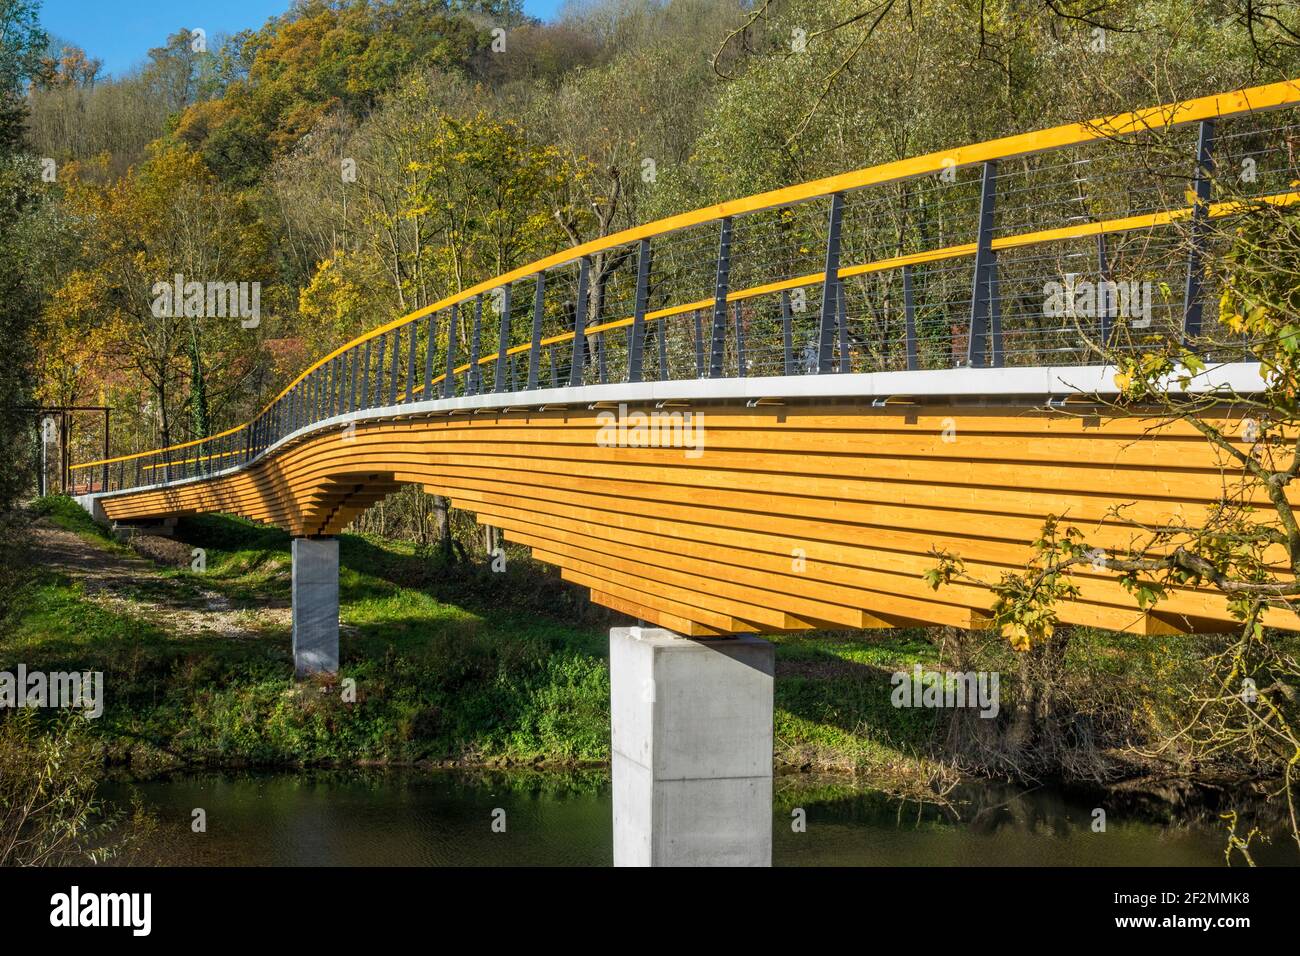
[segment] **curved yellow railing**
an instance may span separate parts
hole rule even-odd
[[[252,420],[213,435],[163,448],[73,465],[72,470],[95,468],[162,455],[167,461],[141,467],[151,470],[202,460],[246,454],[240,449],[221,451],[191,459],[170,460],[170,453],[207,445],[240,433],[269,413],[311,375],[337,358],[385,334],[508,285],[597,254],[705,224],[956,169],[1003,161],[1135,134],[1300,105],[1300,81],[1290,80],[993,140],[888,163],[722,203],[658,220],[569,248],[476,285],[366,332],[317,360],[286,385]],[[997,237],[989,243],[993,251],[1158,227],[1186,218],[1199,207],[1190,204],[1183,208]],[[979,244],[970,242],[839,267],[834,274],[838,279],[976,255]],[[724,300],[730,303],[814,285],[826,279],[824,270],[725,293]],[[644,321],[650,323],[714,306],[716,299],[708,298],[644,312]],[[584,337],[632,326],[633,316],[584,327]],[[1226,216],[1241,207],[1234,201],[1203,205],[1208,217]],[[1300,199],[1300,191],[1259,197],[1264,201],[1289,205]],[[567,331],[539,340],[542,348],[574,340],[575,332]],[[531,342],[507,348],[507,357],[530,352],[535,345]],[[499,361],[500,351],[476,359],[479,366]],[[476,363],[457,364],[452,374],[461,375]],[[446,382],[446,372],[430,380],[430,385]],[[424,389],[422,382],[403,398]]]

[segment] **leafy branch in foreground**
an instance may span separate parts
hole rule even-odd
[[[101,863],[126,849],[152,829],[152,822],[142,817],[139,808],[125,837],[113,836],[126,821],[124,812],[108,812],[95,798],[98,763],[84,737],[85,717],[69,713],[45,728],[31,711],[19,711],[0,720],[0,866],[32,866]]]
[[[1031,567],[1022,573],[1005,572],[1000,581],[989,586],[995,596],[991,611],[994,626],[1017,651],[1028,651],[1034,645],[1052,637],[1059,623],[1056,606],[1061,601],[1078,597],[1078,588],[1068,577],[1067,570],[1083,553],[1082,532],[1072,526],[1059,531],[1059,519],[1052,515],[1045,524],[1041,536],[1032,544],[1035,554]],[[939,564],[924,575],[933,590],[958,579],[977,584],[983,583],[969,574],[961,558],[945,551],[932,551]]]
[[[1128,530],[1128,545],[1110,550],[1090,544],[1085,533],[1050,514],[1023,570],[1005,572],[998,582],[979,581],[967,573],[960,556],[935,551],[937,563],[925,576],[933,589],[961,579],[992,591],[991,622],[1016,651],[1029,652],[1051,639],[1059,624],[1056,606],[1080,596],[1075,574],[1114,574],[1143,613],[1154,613],[1174,588],[1210,588],[1223,596],[1228,614],[1240,625],[1231,645],[1205,658],[1199,684],[1185,689],[1191,713],[1176,733],[1146,753],[1158,757],[1180,747],[1196,761],[1223,761],[1280,776],[1295,839],[1300,846],[1300,820],[1292,789],[1300,763],[1299,665],[1291,649],[1295,642],[1276,626],[1295,631],[1300,623],[1300,530],[1294,498],[1300,471],[1300,411],[1297,404],[1300,355],[1300,214],[1289,204],[1241,203],[1237,214],[1220,222],[1210,241],[1226,252],[1214,261],[1221,291],[1217,326],[1196,341],[1150,339],[1136,350],[1098,349],[1115,371],[1116,399],[1091,398],[1117,417],[1141,417],[1152,432],[1181,424],[1203,437],[1224,478],[1219,497],[1202,508],[1173,508],[1165,523],[1153,525],[1130,517],[1130,504],[1111,507],[1097,531]],[[1196,392],[1191,385],[1210,370],[1205,356],[1214,354],[1258,363],[1264,387],[1247,395],[1223,390]],[[1247,855],[1248,841],[1235,838],[1232,847]]]

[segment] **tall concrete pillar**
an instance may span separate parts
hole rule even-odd
[[[292,542],[292,640],[296,675],[301,676],[322,672],[337,673],[339,658],[339,587],[338,540],[334,538],[294,538]]]
[[[610,650],[614,847],[614,865],[740,865],[771,865],[774,644],[751,636],[705,641],[692,640],[662,629],[632,627],[611,629]]]

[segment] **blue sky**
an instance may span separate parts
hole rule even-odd
[[[292,0],[182,0],[44,0],[40,19],[47,32],[84,48],[92,56],[103,60],[106,73],[120,74],[144,59],[149,49],[163,44],[167,36],[181,28],[203,27],[209,37],[260,26],[271,16],[285,12]],[[525,11],[540,18],[552,18],[562,0],[524,0]]]

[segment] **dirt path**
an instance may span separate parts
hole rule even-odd
[[[270,626],[290,626],[289,608],[236,609],[224,595],[188,580],[163,576],[155,564],[139,556],[96,546],[74,533],[39,522],[33,529],[33,547],[36,559],[44,566],[60,571],[82,584],[88,598],[116,612],[127,612],[147,619],[172,633],[187,635],[212,635],[235,639],[255,637],[258,629]]]

